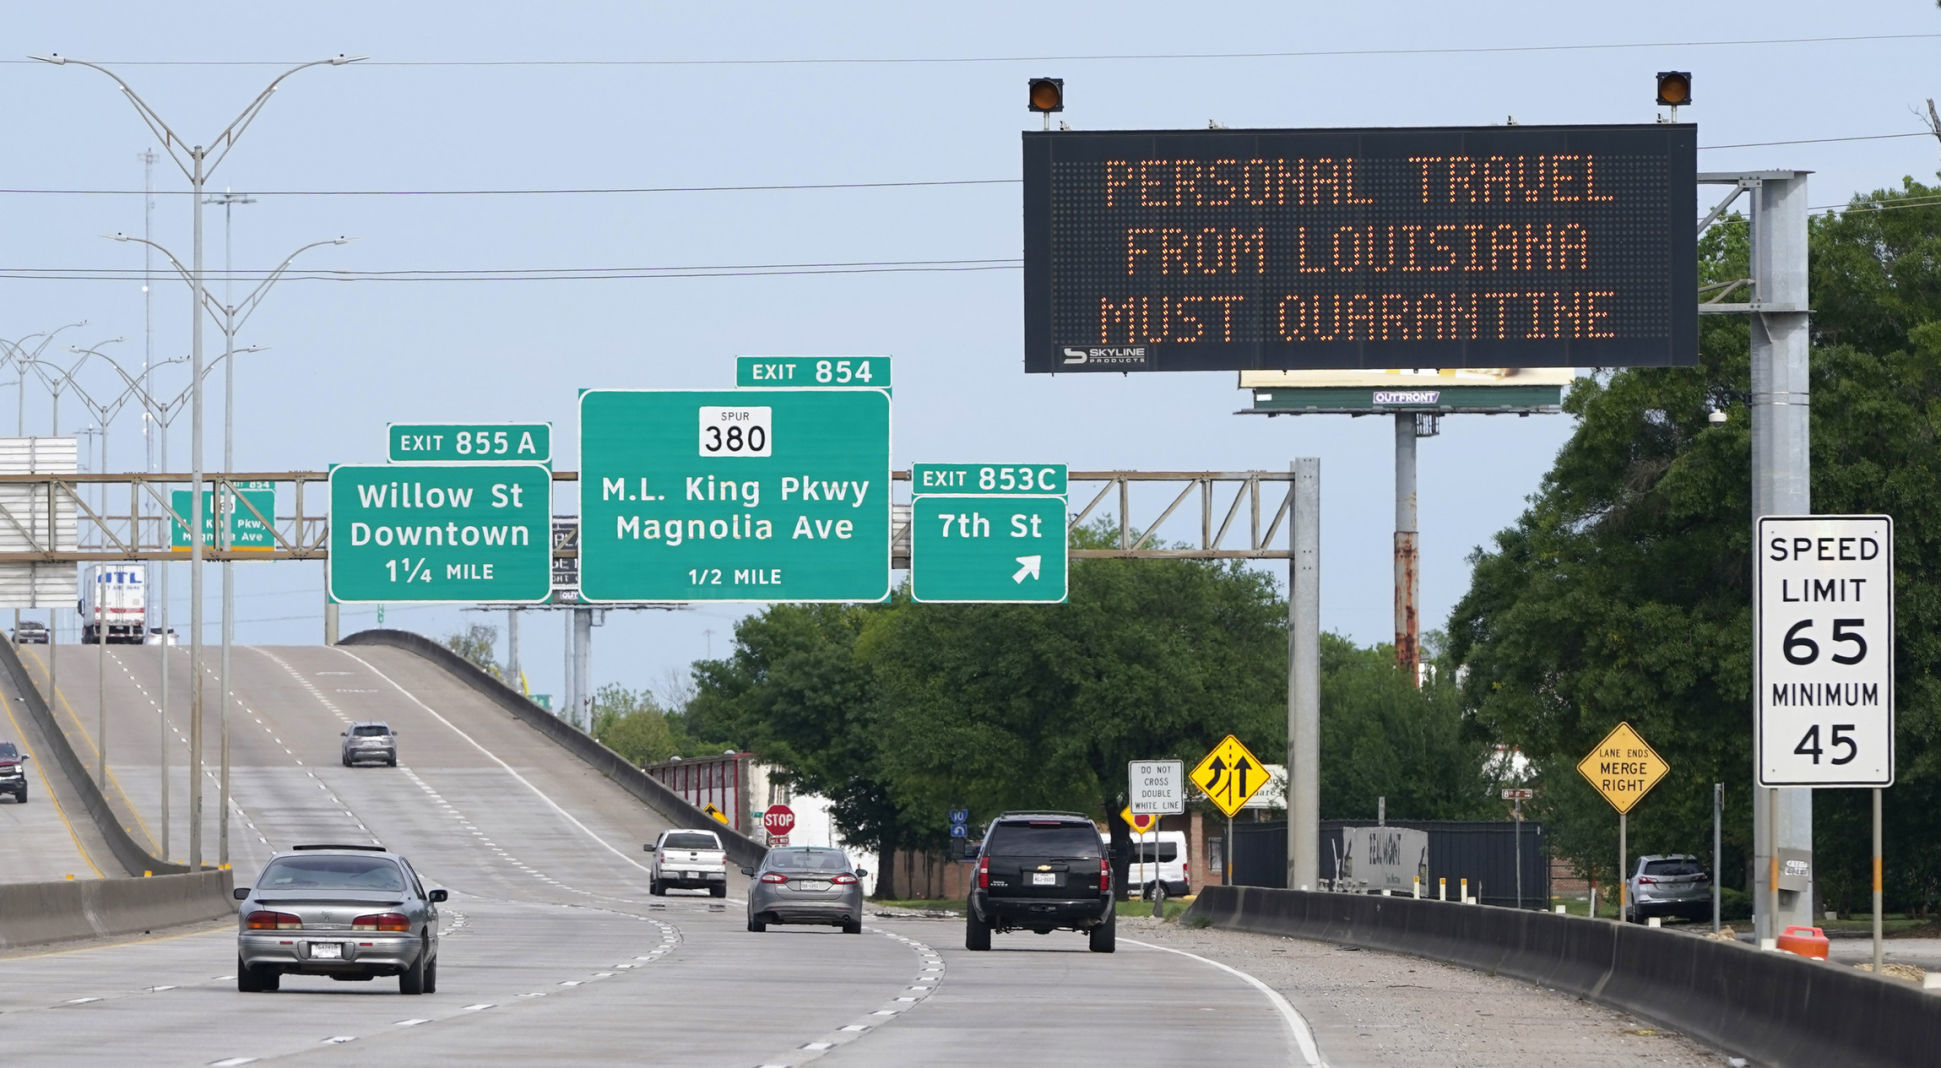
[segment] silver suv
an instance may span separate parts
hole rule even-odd
[[[1627,881],[1625,919],[1632,922],[1642,922],[1648,917],[1676,916],[1694,920],[1710,917],[1711,911],[1712,883],[1704,867],[1696,857],[1686,854],[1638,856]]]
[[[373,721],[352,723],[341,735],[342,740],[341,759],[346,768],[365,761],[380,761],[395,768],[397,761],[397,734],[386,723]]]

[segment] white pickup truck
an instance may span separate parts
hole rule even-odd
[[[702,829],[673,829],[662,832],[655,843],[643,847],[653,856],[650,865],[650,894],[664,896],[668,888],[706,889],[716,898],[726,896],[726,855],[719,838],[713,831]]]

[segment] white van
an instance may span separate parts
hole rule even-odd
[[[1163,884],[1167,896],[1181,896],[1190,893],[1188,870],[1188,848],[1185,831],[1162,831],[1152,834],[1131,834],[1127,880],[1130,896],[1142,898],[1149,897],[1152,883],[1156,877]],[[1101,839],[1109,845],[1110,835],[1101,831]]]

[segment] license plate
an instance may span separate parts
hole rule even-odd
[[[311,947],[311,959],[342,959],[343,953],[343,947],[341,943],[335,942],[312,942]]]
[[[799,889],[807,891],[825,891],[830,887],[831,883],[827,881],[815,880],[793,880]]]
[[[1038,886],[1050,886],[1057,885],[1057,873],[1032,873],[1031,878],[1031,885]]]

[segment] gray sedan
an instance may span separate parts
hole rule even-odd
[[[747,930],[762,933],[770,923],[838,925],[848,935],[862,932],[863,887],[861,881],[868,871],[855,867],[841,849],[822,847],[784,847],[770,849],[758,868],[741,868],[743,874],[755,877],[747,898]]]
[[[254,887],[237,887],[233,895],[239,900],[237,984],[241,992],[276,992],[284,974],[319,975],[342,981],[368,980],[380,976],[398,976],[400,993],[413,995],[436,992],[439,937],[438,903],[448,900],[446,889],[426,889],[408,861],[377,846],[339,845],[300,845],[268,862]]]

